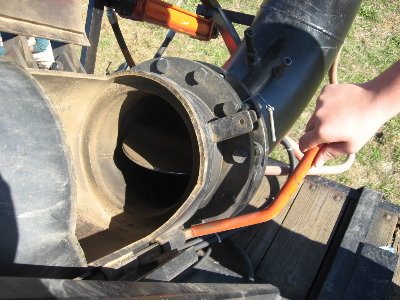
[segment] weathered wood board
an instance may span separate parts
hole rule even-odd
[[[329,243],[333,236],[337,225],[338,220],[343,212],[346,201],[346,195],[326,188],[311,181],[306,181],[302,186],[291,206],[270,246],[260,264],[257,268],[256,277],[259,281],[268,282],[279,287],[283,296],[293,299],[305,299],[307,296],[326,253]]]

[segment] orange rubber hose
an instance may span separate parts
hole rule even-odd
[[[272,219],[284,208],[291,197],[297,189],[303,182],[305,177],[312,166],[315,158],[321,146],[317,146],[308,150],[291,175],[290,175],[273,202],[265,209],[247,214],[193,226],[185,231],[185,235],[187,239],[215,233],[234,229],[247,226],[265,222]]]

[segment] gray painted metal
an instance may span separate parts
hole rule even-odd
[[[276,131],[276,141],[273,140],[271,129],[269,135],[270,152],[277,145],[300,115],[316,91],[340,48],[354,18],[360,4],[359,0],[350,1],[346,0],[313,1],[309,0],[294,1],[290,0],[274,0],[272,1],[264,1],[257,14],[251,27],[254,33],[252,38],[258,59],[251,58],[254,54],[248,42],[243,40],[224,67],[234,77],[245,85],[253,98],[263,106],[263,112],[266,120],[270,119],[268,106],[274,108],[274,120]],[[292,62],[285,70],[281,70],[288,58]]]
[[[273,300],[271,299],[281,299],[277,288],[267,284],[217,284],[195,283],[173,283],[151,282],[147,283],[143,282],[138,283],[134,282],[114,281],[89,281],[83,280],[79,281],[69,280],[40,279],[28,278],[0,278],[0,293],[3,298],[13,299],[54,298],[105,299],[143,298],[156,299],[236,299],[240,298]]]
[[[0,14],[0,31],[12,33],[17,35],[41,37],[57,41],[85,46],[90,46],[89,42],[86,36],[82,20],[81,1],[73,0],[68,1],[60,0],[42,0],[38,1],[22,0],[17,1],[9,0],[2,0]]]

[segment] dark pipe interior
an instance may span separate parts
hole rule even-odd
[[[162,97],[152,94],[140,92],[129,92],[119,112],[109,112],[109,118],[105,117],[99,129],[97,147],[99,154],[113,151],[114,155],[107,161],[100,157],[96,158],[100,163],[101,173],[107,189],[116,199],[115,206],[123,211],[112,217],[109,227],[94,233],[79,240],[88,262],[90,262],[113,252],[150,234],[166,222],[176,211],[186,199],[195,184],[197,176],[197,170],[192,161],[199,161],[193,157],[197,151],[193,131],[184,119],[188,119],[187,114],[183,109],[178,101],[173,106]],[[130,147],[155,166],[170,164],[173,171],[175,162],[182,164],[182,156],[186,170],[185,174],[177,174],[143,166],[134,162],[124,153],[123,144],[128,137],[134,140],[129,143]],[[112,124],[111,120],[116,113],[118,117],[118,134],[116,146],[112,141],[107,141],[106,128]],[[168,152],[165,156],[161,154]]]
[[[191,139],[187,128],[181,116],[167,101],[156,95],[152,95],[139,100],[125,115],[121,123],[118,144],[115,153],[115,160],[124,177],[127,186],[126,191],[125,207],[131,209],[139,206],[150,215],[161,215],[180,200],[189,183],[193,160],[193,152]],[[130,146],[148,162],[150,167],[145,167],[128,157],[123,150],[124,143],[130,138]],[[173,171],[176,164],[185,166],[186,174],[175,174]],[[164,169],[167,164],[168,170]]]

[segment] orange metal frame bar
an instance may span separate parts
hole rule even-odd
[[[143,21],[171,29],[175,31],[190,35],[192,37],[201,40],[207,41],[214,37],[214,22],[210,20],[178,7],[159,0],[138,0],[135,8],[131,15],[136,20]]]

